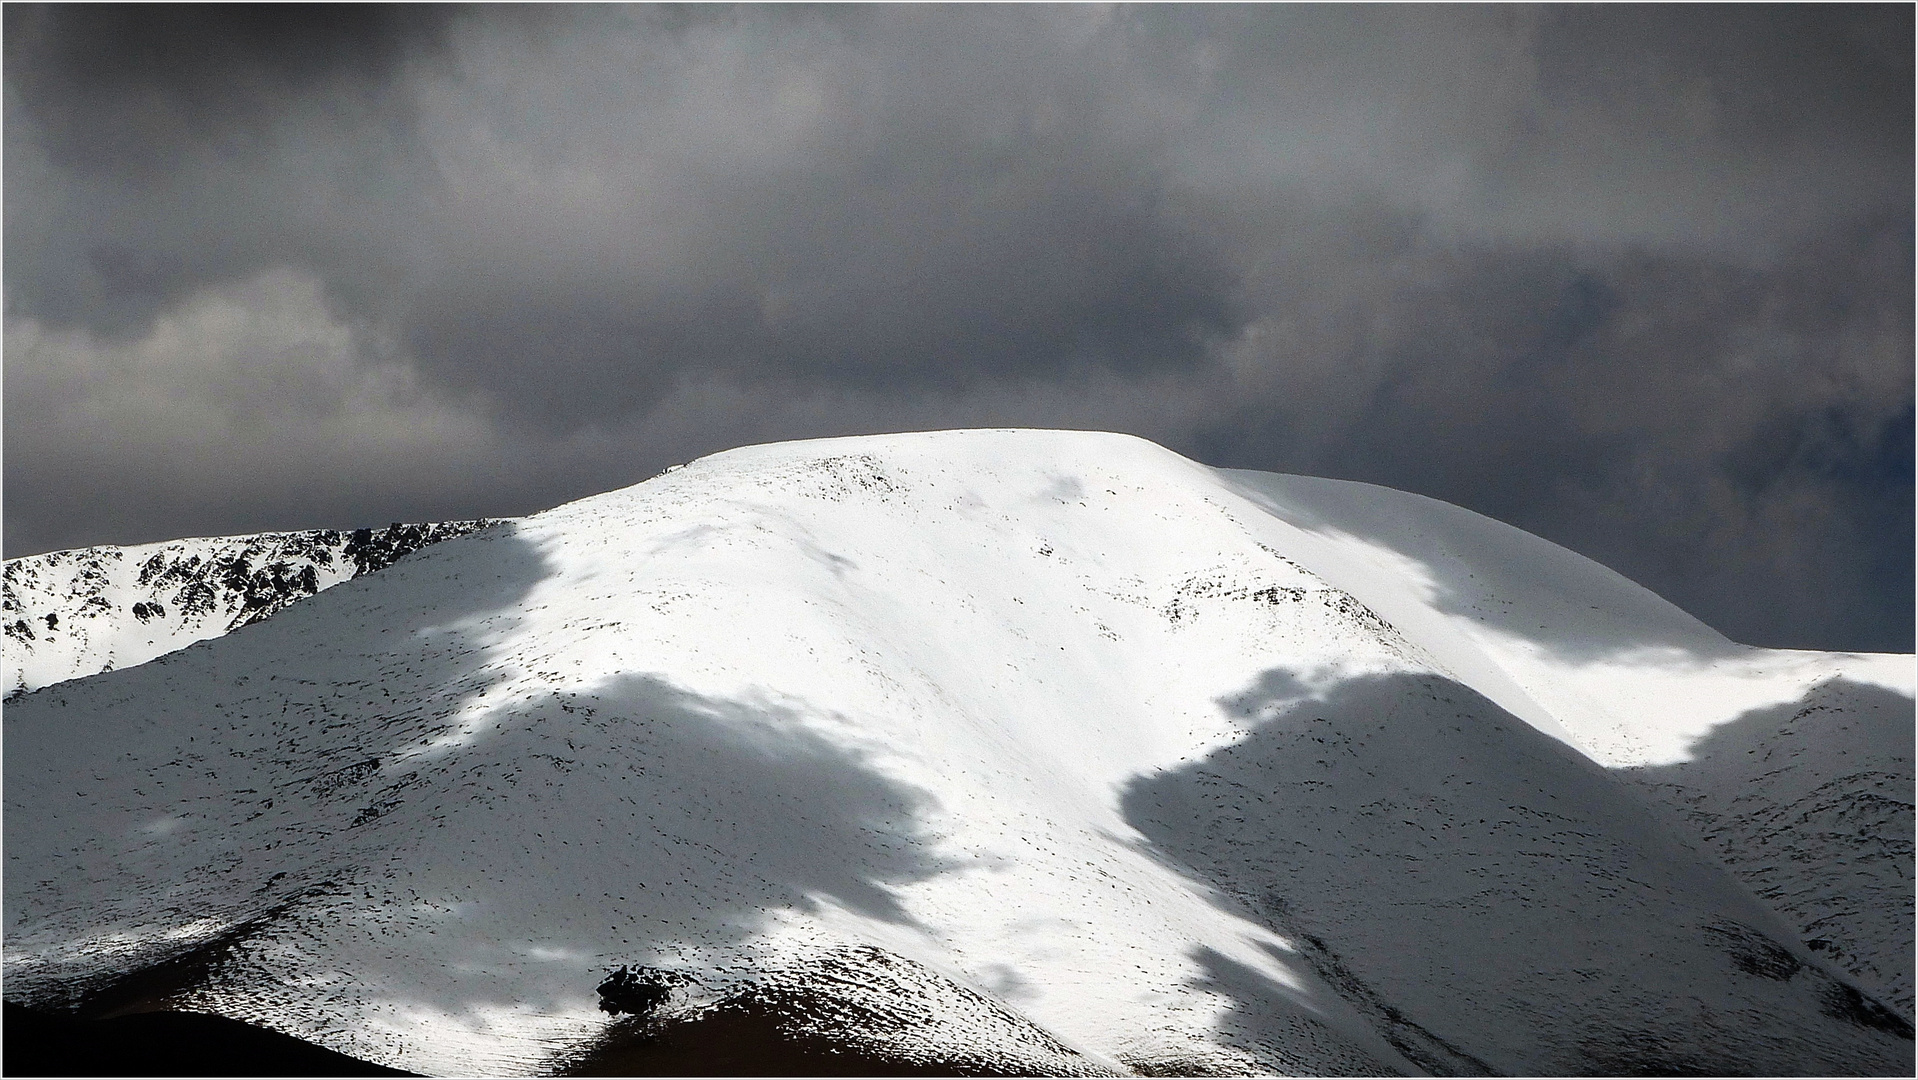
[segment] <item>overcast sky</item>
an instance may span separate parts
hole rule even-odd
[[[1570,546],[1648,585],[1736,639],[1773,646],[1913,649],[1913,8],[1886,6],[645,8],[37,7],[5,5],[5,554],[58,548],[263,530],[521,514],[632,482],[703,453],[769,440],[958,426],[1047,426],[1132,431],[1207,463],[1374,481],[1459,503]]]

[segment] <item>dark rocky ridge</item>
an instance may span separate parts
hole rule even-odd
[[[172,649],[249,625],[339,582],[375,572],[424,547],[496,525],[497,520],[479,519],[344,530],[327,529],[187,540],[130,548],[107,546],[47,553],[7,561],[0,582],[0,617],[7,639],[9,697],[52,683],[140,663]],[[130,622],[151,636],[156,648],[129,652],[123,632]]]

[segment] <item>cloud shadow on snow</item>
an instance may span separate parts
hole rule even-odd
[[[46,687],[7,704],[6,837],[14,869],[37,863],[50,875],[37,889],[9,888],[8,939],[127,932],[150,940],[125,952],[117,973],[68,979],[58,965],[42,980],[18,980],[8,993],[93,1014],[171,997],[316,896],[339,891],[363,853],[354,822],[368,809],[354,798],[382,788],[380,767],[392,747],[422,732],[497,681],[476,623],[495,633],[511,626],[511,610],[550,572],[544,555],[510,522],[421,550],[376,573],[340,583],[257,623],[135,666]],[[75,822],[99,837],[69,850],[41,837],[46,819]],[[127,821],[157,817],[176,824],[143,843],[115,844]],[[154,933],[197,924],[224,927],[212,935]],[[69,725],[83,720],[97,737],[75,741]],[[215,740],[226,752],[217,759],[202,752]],[[244,851],[248,836],[260,838],[260,852]],[[99,966],[82,956],[80,970]]]
[[[564,953],[605,963],[640,962],[670,965],[678,947],[730,949],[766,930],[765,913],[832,902],[863,916],[899,924],[912,921],[888,886],[928,877],[940,870],[918,822],[928,797],[877,772],[864,756],[806,729],[803,716],[784,707],[703,697],[644,674],[629,674],[580,692],[558,691],[494,709],[492,729],[434,766],[394,815],[392,832],[433,838],[433,850],[454,853],[450,860],[407,869],[407,888],[453,900],[444,922],[479,941],[499,941],[501,953]],[[605,972],[591,964],[574,964],[571,985],[588,990]],[[443,932],[428,918],[413,931]]]
[[[835,744],[785,705],[706,698],[637,672],[576,690],[526,690],[515,669],[561,662],[500,648],[523,622],[518,610],[551,568],[538,548],[510,526],[429,548],[377,574],[340,585],[258,624],[145,665],[35,693],[8,708],[8,851],[46,866],[52,888],[9,892],[10,937],[82,939],[136,926],[154,939],[110,971],[48,970],[8,995],[90,1014],[177,1002],[189,991],[338,1027],[338,1001],[456,1016],[490,1008],[590,1007],[606,971],[621,964],[741,959],[780,911],[829,903],[883,922],[911,921],[889,887],[939,872],[919,823],[928,797],[883,775],[862,752]],[[171,812],[185,823],[157,842],[113,842],[35,855],[14,843],[20,824],[49,813],[119,822]],[[63,749],[68,773],[95,776],[82,798],[64,779],[28,782],[45,757],[35,746]],[[76,754],[57,729],[81,709],[104,737]],[[221,924],[224,932],[166,940],[154,929]],[[229,760],[198,756],[210,736]]]
[[[1914,701],[1908,696],[1880,686],[1838,678],[1811,687],[1799,699],[1749,711],[1711,730],[1690,747],[1688,761],[1619,770],[1685,819],[1740,880],[1785,916],[1816,955],[1885,991],[1885,1001],[1912,1016],[1913,897],[1910,874],[1913,857]]]
[[[629,674],[579,692],[557,691],[491,711],[492,729],[429,769],[383,825],[400,843],[388,868],[374,879],[369,908],[339,915],[367,926],[365,938],[345,937],[329,958],[346,970],[390,986],[408,1006],[455,1016],[488,1009],[589,1010],[610,970],[630,964],[696,975],[678,991],[708,1002],[735,991],[763,968],[794,961],[763,943],[783,913],[836,905],[859,916],[903,925],[912,920],[889,887],[929,877],[943,869],[919,824],[928,797],[883,775],[861,754],[806,729],[804,716],[783,707],[698,696],[649,675]],[[528,1064],[563,1068],[601,1035],[573,1032],[529,1051]]]
[[[1433,1073],[1867,1073],[1904,1070],[1912,1059],[1910,1037],[1862,1025],[1831,1004],[1853,989],[1827,975],[1808,951],[1775,943],[1787,930],[1712,863],[1672,835],[1668,820],[1617,778],[1458,683],[1433,675],[1362,676],[1313,695],[1289,672],[1275,669],[1222,708],[1253,726],[1246,738],[1180,768],[1136,779],[1122,794],[1122,812],[1160,854],[1287,939],[1316,972],[1408,1058]],[[1225,1025],[1259,1034],[1280,1016],[1258,992],[1255,972],[1210,981],[1238,1003]],[[1791,975],[1747,962],[1754,947],[1792,957]]]

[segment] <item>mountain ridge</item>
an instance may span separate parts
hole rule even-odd
[[[1362,485],[1213,471],[1130,436],[994,430],[749,447],[699,460],[651,481],[445,542],[182,653],[28,694],[7,709],[8,991],[55,1003],[117,970],[147,967],[249,927],[169,1002],[271,1026],[367,1060],[417,1071],[513,1073],[563,1067],[613,1032],[598,989],[615,969],[668,971],[699,993],[664,993],[668,1027],[775,984],[830,988],[822,966],[864,948],[938,975],[912,992],[932,1016],[964,1017],[973,994],[1105,1071],[1378,1072],[1667,1070],[1865,1072],[1910,1064],[1909,1028],[1866,1007],[1901,975],[1877,930],[1837,927],[1843,949],[1811,950],[1792,918],[1761,898],[1700,832],[1654,804],[1630,770],[1670,768],[1716,730],[1844,679],[1910,711],[1909,658],[1748,650],[1664,614],[1642,589],[1574,555],[1454,507]],[[906,1039],[922,1060],[943,1060],[983,1019]],[[1792,747],[1792,792],[1852,775]],[[776,1028],[856,1040],[868,1021]],[[1909,751],[1892,747],[1876,774],[1909,776]],[[1673,1019],[1671,1001],[1709,1001],[1711,1015]],[[1659,773],[1657,784],[1710,793],[1712,782]],[[107,745],[76,745],[73,724],[113,733]]]
[[[184,539],[136,546],[102,546],[58,551],[6,560],[0,582],[0,614],[7,640],[6,686],[10,697],[57,682],[133,665],[256,622],[324,588],[379,569],[427,545],[498,524],[496,519],[482,519],[347,530],[312,530]]]

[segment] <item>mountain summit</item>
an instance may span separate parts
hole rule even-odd
[[[1912,1066],[1912,657],[1759,650],[1733,643],[1620,575],[1545,541],[1442,502],[1364,484],[1208,468],[1128,435],[1001,429],[772,444],[716,454],[634,486],[443,540],[184,650],[20,695],[5,708],[5,975],[8,1000],[87,1017],[165,1008],[242,1020],[385,1066],[430,1073],[854,1071],[1383,1074],[1908,1073]]]

